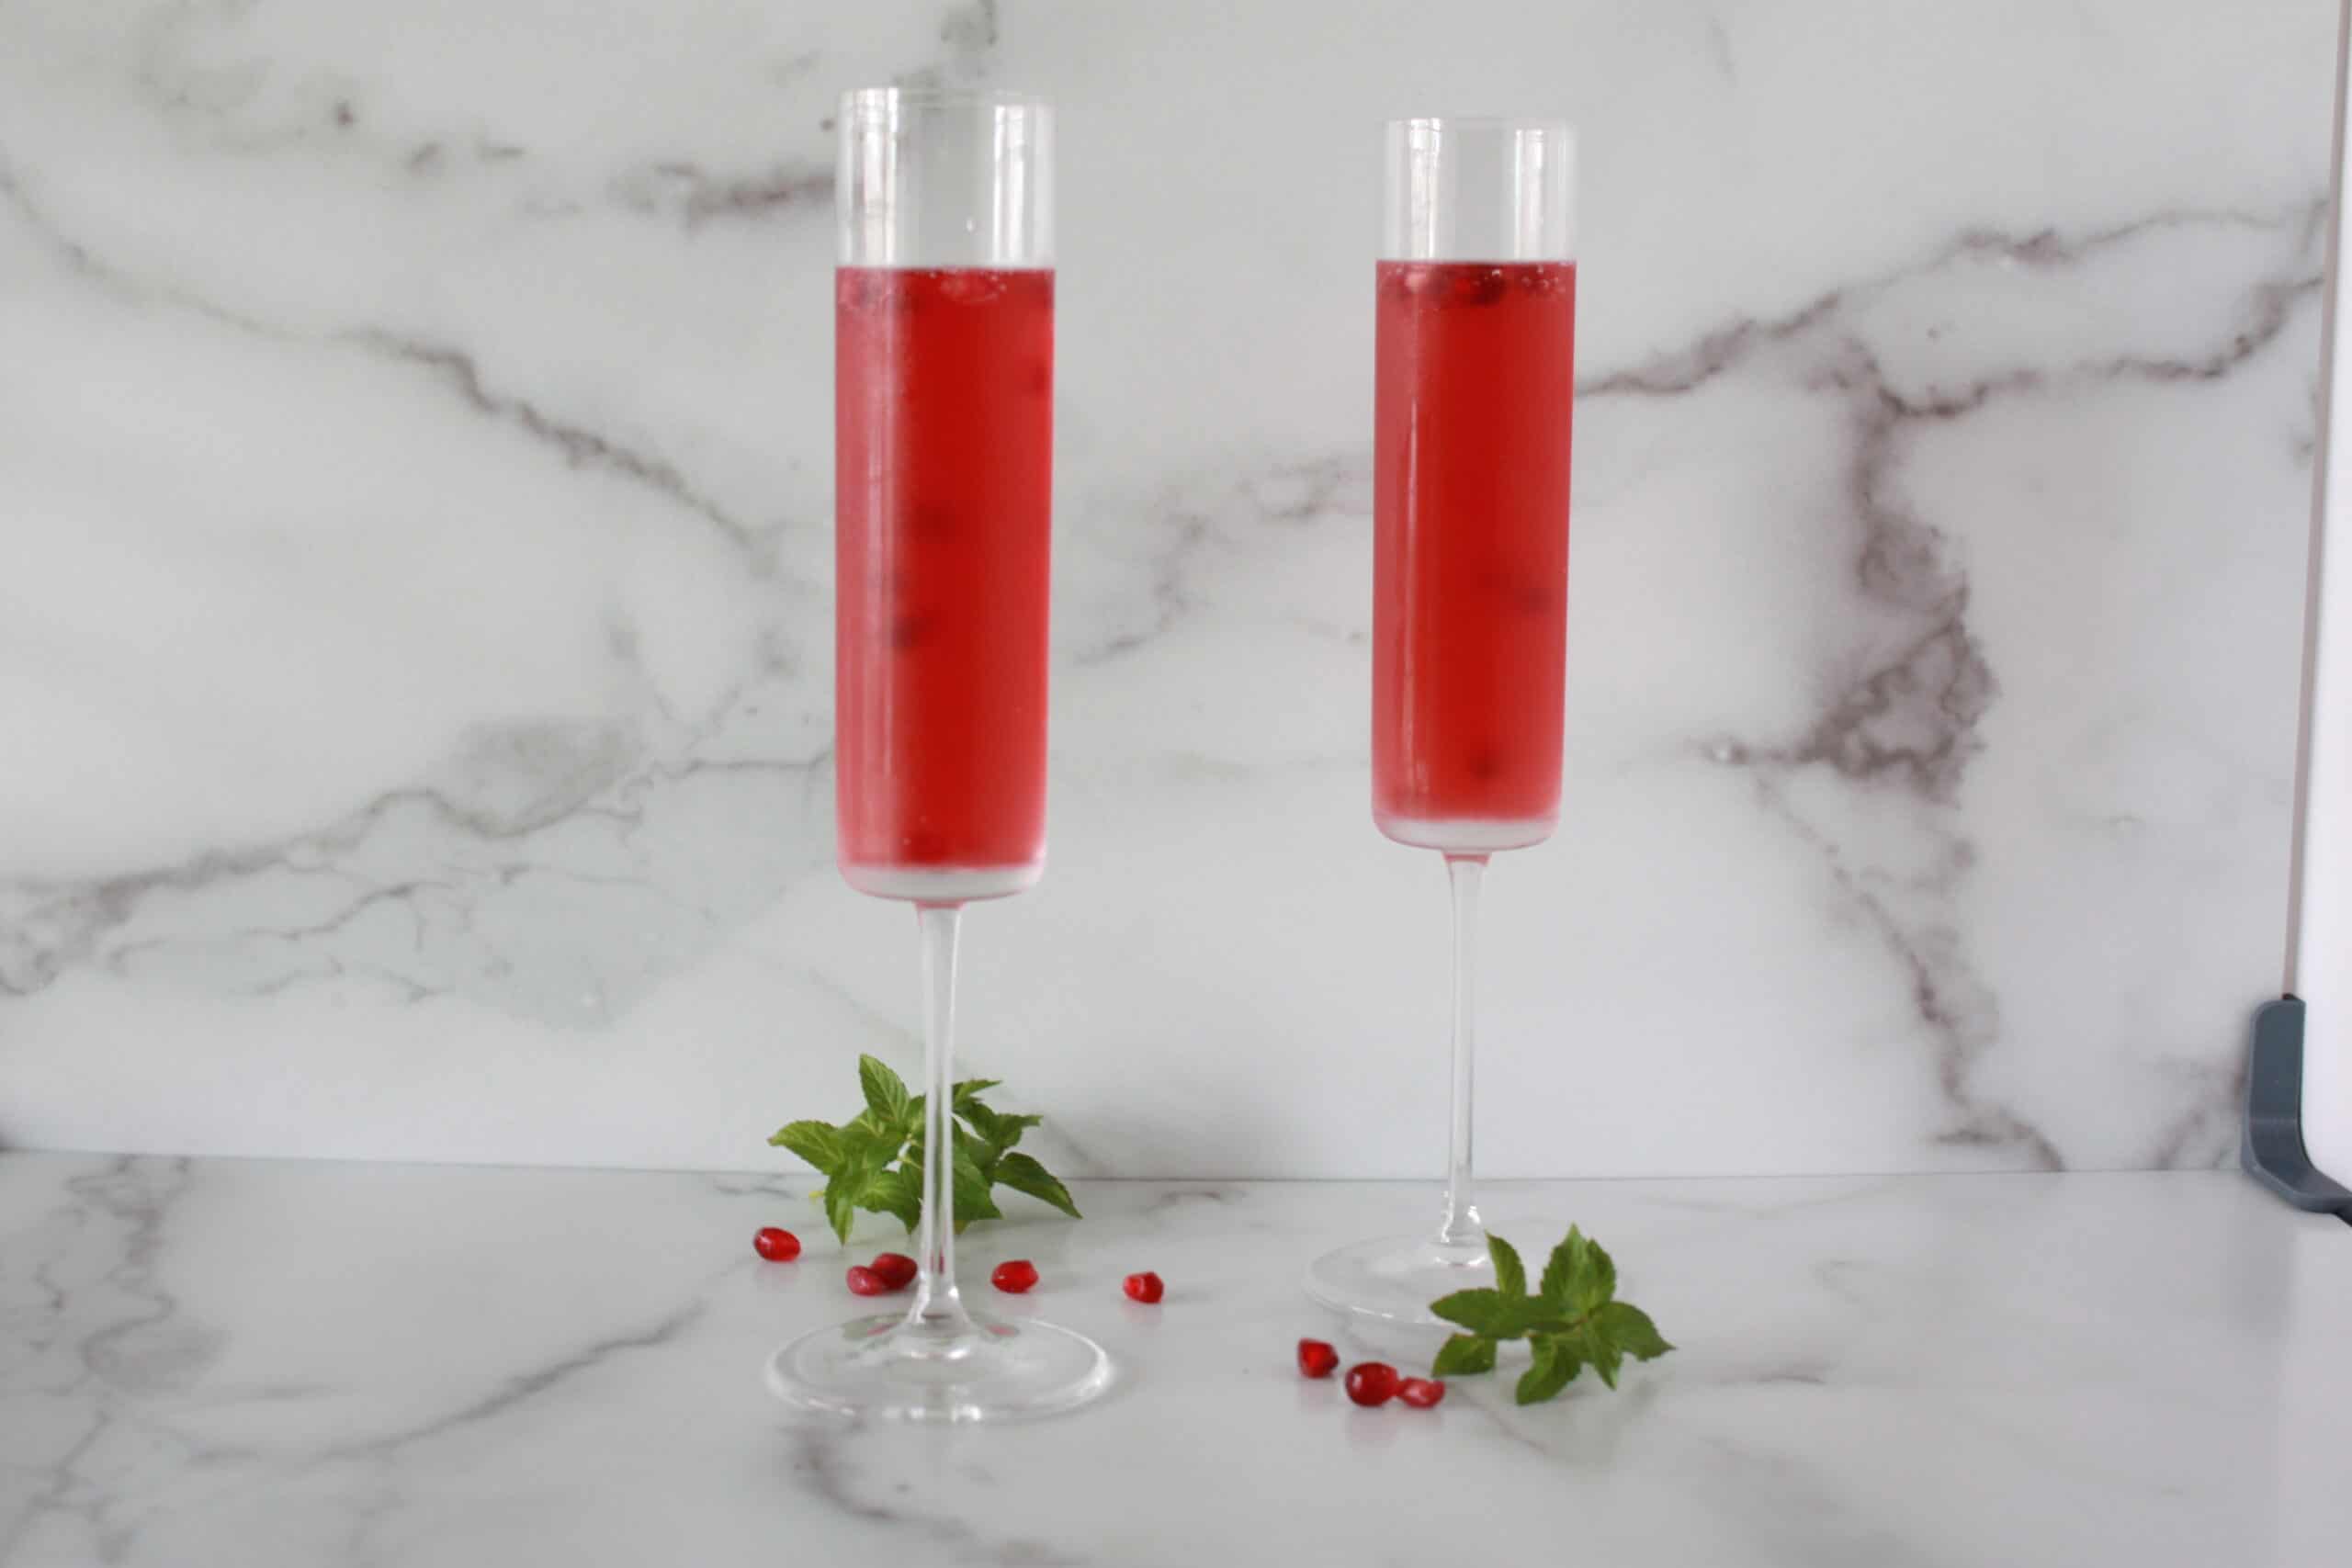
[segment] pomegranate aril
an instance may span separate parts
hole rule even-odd
[[[917,1262],[910,1257],[894,1253],[884,1253],[876,1256],[868,1268],[878,1276],[887,1289],[893,1292],[902,1289],[914,1280],[919,1271]]]
[[[1123,1283],[1124,1292],[1130,1299],[1148,1304],[1157,1303],[1161,1301],[1164,1293],[1164,1281],[1154,1272],[1146,1271],[1126,1276]]]
[[[1442,1402],[1445,1395],[1446,1386],[1443,1382],[1415,1377],[1402,1379],[1396,1389],[1396,1397],[1408,1405],[1418,1408],[1430,1408]]]
[[[1026,1260],[1011,1260],[998,1266],[989,1278],[997,1290],[1010,1293],[1024,1293],[1037,1283],[1039,1276],[1034,1264]]]
[[[871,1296],[888,1293],[890,1288],[873,1269],[860,1265],[853,1265],[846,1270],[846,1282],[849,1290],[855,1295]]]
[[[1376,1406],[1385,1403],[1397,1393],[1398,1378],[1395,1369],[1387,1363],[1374,1361],[1357,1364],[1347,1371],[1344,1384],[1349,1397],[1359,1405]]]
[[[1339,1358],[1335,1348],[1329,1343],[1311,1338],[1301,1338],[1297,1343],[1296,1357],[1299,1371],[1306,1377],[1315,1379],[1328,1378],[1338,1367]]]
[[[801,1244],[794,1234],[782,1228],[770,1226],[762,1228],[755,1233],[754,1247],[758,1255],[767,1260],[780,1262],[796,1259],[801,1252]]]

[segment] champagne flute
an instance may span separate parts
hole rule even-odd
[[[1454,905],[1452,1128],[1444,1210],[1435,1235],[1362,1242],[1327,1254],[1309,1267],[1308,1292],[1331,1306],[1393,1322],[1437,1323],[1430,1303],[1456,1290],[1493,1285],[1493,1271],[1472,1192],[1473,987],[1477,895],[1490,854],[1544,840],[1556,827],[1561,783],[1574,340],[1574,132],[1559,120],[1447,117],[1393,120],[1386,129],[1383,240],[1377,269],[1373,771],[1374,822],[1390,840],[1442,854]]]
[[[1112,1376],[1105,1352],[1083,1336],[1031,1319],[995,1321],[964,1305],[954,1271],[952,1050],[957,935],[964,905],[1027,889],[1043,871],[1046,740],[1053,329],[1051,109],[1042,100],[998,92],[888,88],[846,94],[838,118],[836,741],[838,860],[854,889],[915,907],[924,987],[925,1075],[919,1274],[910,1309],[819,1330],[783,1348],[770,1361],[770,1385],[795,1405],[856,1416],[951,1422],[1013,1419],[1070,1409],[1101,1394]]]

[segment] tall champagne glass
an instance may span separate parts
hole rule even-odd
[[[1383,243],[1377,266],[1373,759],[1374,822],[1390,840],[1442,854],[1453,902],[1452,1125],[1444,1207],[1434,1234],[1360,1243],[1323,1256],[1309,1269],[1309,1292],[1324,1303],[1389,1321],[1435,1322],[1429,1303],[1452,1291],[1492,1284],[1492,1269],[1472,1190],[1473,987],[1477,895],[1490,855],[1548,839],[1558,819],[1562,761],[1575,300],[1573,131],[1561,121],[1446,117],[1394,120],[1386,129]]]
[[[913,905],[921,943],[925,1049],[920,1272],[910,1308],[824,1329],[786,1345],[771,1361],[770,1383],[792,1404],[856,1416],[963,1422],[1047,1415],[1093,1399],[1111,1381],[1106,1355],[1085,1337],[1030,1319],[996,1321],[965,1306],[954,1272],[953,1172],[952,1057],[956,942],[964,905],[1025,890],[1044,868],[1054,299],[1051,110],[1039,99],[992,92],[872,89],[846,95],[838,119],[836,744],[838,863],[854,889]]]

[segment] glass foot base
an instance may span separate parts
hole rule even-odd
[[[1396,1236],[1362,1242],[1327,1253],[1309,1265],[1305,1282],[1308,1295],[1321,1304],[1358,1315],[1399,1324],[1445,1325],[1429,1310],[1431,1303],[1458,1290],[1493,1287],[1495,1280],[1492,1260],[1483,1243],[1462,1246],[1442,1245],[1426,1237]]]
[[[954,1423],[1020,1420],[1057,1414],[1088,1403],[1107,1390],[1112,1381],[1110,1359],[1099,1345],[1070,1330],[1026,1320],[1016,1324],[974,1314],[967,1330],[945,1331],[909,1325],[903,1313],[856,1319],[804,1336],[777,1351],[767,1365],[768,1385],[784,1401],[798,1408],[871,1419]]]

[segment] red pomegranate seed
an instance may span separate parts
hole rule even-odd
[[[1397,1392],[1398,1379],[1395,1369],[1387,1363],[1374,1361],[1358,1364],[1349,1369],[1345,1377],[1345,1386],[1349,1397],[1359,1405],[1378,1406],[1394,1397]]]
[[[1338,1367],[1339,1358],[1335,1348],[1328,1342],[1304,1337],[1297,1342],[1296,1356],[1298,1368],[1303,1376],[1313,1379],[1328,1378]]]
[[[1126,1276],[1123,1285],[1125,1292],[1130,1299],[1148,1304],[1159,1303],[1164,1295],[1164,1281],[1154,1272],[1147,1271]]]
[[[904,1255],[885,1252],[876,1256],[869,1266],[872,1271],[878,1276],[887,1289],[893,1292],[902,1289],[912,1281],[920,1271],[915,1260]]]
[[[1396,1395],[1402,1402],[1415,1408],[1430,1408],[1442,1402],[1447,1393],[1444,1382],[1408,1376],[1397,1386]]]
[[[1011,1260],[998,1266],[989,1278],[997,1290],[1010,1293],[1025,1293],[1038,1282],[1039,1275],[1034,1264],[1027,1260]]]
[[[782,1228],[770,1226],[762,1228],[755,1233],[754,1247],[759,1257],[771,1261],[782,1262],[796,1259],[801,1252],[801,1244],[794,1234]]]
[[[863,1296],[873,1296],[887,1293],[890,1288],[875,1270],[865,1266],[853,1265],[846,1270],[846,1283],[851,1292]]]

